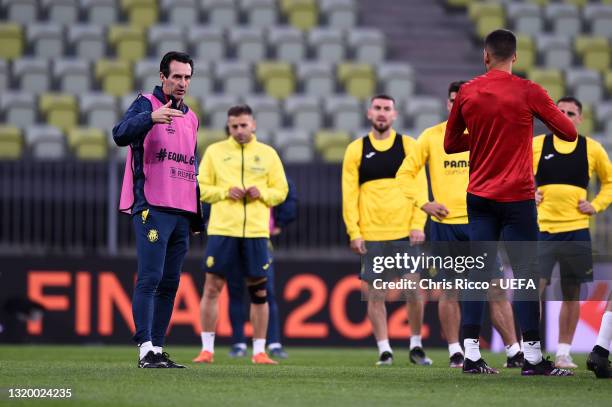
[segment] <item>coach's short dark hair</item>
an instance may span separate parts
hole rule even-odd
[[[574,103],[578,108],[579,113],[582,114],[582,103],[576,98],[572,96],[564,96],[557,101],[557,105],[562,102],[570,103]]]
[[[177,61],[183,63],[187,63],[191,66],[192,74],[193,76],[193,61],[191,57],[187,53],[174,51],[170,51],[164,55],[160,63],[160,71],[167,79],[170,74],[170,63],[173,61]]]
[[[373,96],[370,101],[371,104],[375,99],[380,99],[392,101],[394,105],[396,104],[395,100],[392,96],[385,94],[380,94]]]
[[[457,93],[462,85],[466,83],[466,81],[453,81],[455,82],[451,82],[448,89],[448,97],[450,98],[451,93],[455,92],[456,93]]]
[[[250,106],[246,105],[247,104],[243,104],[241,105],[237,105],[233,106],[229,109],[227,114],[228,118],[231,117],[237,117],[243,115],[248,115],[253,116],[253,112]]]
[[[496,60],[505,61],[511,58],[516,52],[517,41],[515,35],[512,31],[504,29],[498,29],[488,34],[485,40],[485,48]]]

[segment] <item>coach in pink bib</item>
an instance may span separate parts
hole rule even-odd
[[[180,368],[185,367],[172,361],[163,349],[165,336],[173,309],[175,295],[178,288],[183,261],[188,249],[190,230],[199,231],[203,229],[197,179],[198,164],[196,160],[198,120],[196,116],[183,102],[193,71],[193,62],[189,55],[179,52],[168,52],[160,63],[161,86],[156,86],[152,94],[140,94],[113,130],[113,137],[117,145],[129,147],[119,205],[119,210],[132,216],[138,257],[138,274],[133,296],[132,310],[136,330],[134,338],[139,348],[139,368]]]

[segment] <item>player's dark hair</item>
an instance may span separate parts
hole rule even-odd
[[[517,41],[515,35],[512,31],[504,29],[499,29],[494,31],[493,31],[486,36],[484,44],[487,51],[498,61],[505,61],[511,58],[516,52]]]
[[[455,92],[456,93],[458,92],[460,88],[466,81],[455,81],[451,83],[450,84],[448,90],[448,97],[450,98],[451,93]]]
[[[193,76],[193,61],[191,57],[187,53],[174,51],[170,51],[164,55],[160,63],[160,71],[167,79],[170,74],[170,63],[173,61],[177,61],[183,63],[187,63],[191,66],[192,74]]]
[[[392,101],[395,106],[396,102],[395,100],[392,96],[385,94],[377,94],[370,99],[370,103],[377,99],[380,99]]]
[[[564,96],[558,100],[556,104],[558,105],[562,102],[571,103],[575,104],[578,108],[579,113],[582,114],[582,104],[577,98],[570,96]]]
[[[233,106],[229,109],[227,114],[228,118],[231,117],[237,117],[242,115],[246,115],[253,116],[253,112],[250,106],[249,106],[245,104],[241,104],[243,105],[239,105]]]

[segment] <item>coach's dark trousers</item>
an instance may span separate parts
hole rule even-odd
[[[189,220],[184,216],[150,209],[147,217],[144,221],[141,213],[135,214],[132,219],[135,234],[138,260],[138,271],[136,285],[134,290],[132,308],[136,331],[133,340],[139,344],[152,340],[153,346],[163,346],[165,334],[167,330],[172,313],[176,292],[178,288],[183,261],[188,249],[189,239]]]
[[[531,200],[512,202],[498,202],[467,193],[467,207],[470,231],[470,239],[473,245],[473,249],[491,251],[489,258],[492,263],[497,249],[496,241],[502,240],[509,243],[505,246],[513,270],[514,278],[534,278],[537,274],[537,244],[538,236],[537,213],[535,201]],[[532,298],[528,301],[523,298],[529,297],[523,292],[515,291],[514,308],[522,330],[524,340],[539,340],[539,301]],[[464,338],[478,338],[485,304],[485,301],[465,301],[462,305],[462,321]]]

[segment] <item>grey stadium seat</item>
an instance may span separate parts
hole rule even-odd
[[[32,125],[36,122],[37,110],[37,105],[35,96],[31,93],[22,91],[16,91],[14,92],[2,92],[0,95],[0,108],[4,113],[5,121],[9,124],[22,128]]]
[[[155,47],[154,55],[160,60],[168,51],[178,51],[187,52],[187,45],[185,39],[185,32],[181,27],[172,25],[155,25],[150,27],[148,34],[149,43]]]
[[[102,25],[109,25],[118,21],[117,11],[119,8],[115,0],[81,0],[82,5],[82,9],[86,11],[88,16],[88,22],[90,23]]]
[[[599,35],[612,38],[612,4],[587,4],[584,9],[584,15],[591,26],[591,32],[595,35]]]
[[[8,89],[8,85],[10,80],[10,73],[7,61],[3,59],[0,59],[0,91],[4,91]]]
[[[209,95],[203,98],[202,102],[203,114],[206,123],[205,128],[224,129],[227,122],[227,112],[229,108],[239,103],[239,97],[225,94],[212,94],[214,95]],[[203,127],[201,123],[200,127]]]
[[[545,66],[551,68],[566,68],[572,66],[573,58],[574,54],[570,38],[568,36],[540,34],[536,38],[536,44],[538,51],[542,54]]]
[[[34,126],[29,126],[25,131],[25,137],[26,143],[30,148],[34,157],[38,159],[51,160],[58,160],[63,159],[66,155],[66,147],[65,138],[59,129],[55,127],[46,125],[36,125]]]
[[[405,113],[412,118],[414,132],[420,134],[425,129],[441,122],[443,117],[442,114],[443,109],[441,101],[437,98],[429,97],[411,97],[406,100]]]
[[[514,22],[514,31],[518,33],[534,35],[543,32],[544,28],[544,21],[540,7],[535,4],[518,2],[513,2],[506,5],[508,17]]]
[[[365,115],[365,111],[361,103],[353,97],[349,96],[334,96],[324,99],[326,113],[331,120],[332,125],[331,127],[337,130],[347,131],[350,132],[359,129],[363,126]]]
[[[275,133],[274,144],[277,148],[281,149],[289,145],[295,145],[299,144],[304,145],[312,145],[312,136],[310,132],[303,129],[292,127],[294,128],[285,128],[281,129]]]
[[[553,32],[556,34],[569,35],[573,36],[579,34],[582,29],[582,21],[577,6],[570,4],[564,4],[550,3],[545,10],[546,17],[550,22],[553,28]]]
[[[338,28],[349,29],[354,27],[357,22],[357,6],[355,0],[320,0],[320,7],[322,14],[326,16],[328,26]]]
[[[335,63],[340,63],[346,59],[346,50],[344,36],[342,31],[338,29],[328,28],[313,28],[308,34],[308,41],[311,47],[315,49],[316,58],[320,61]]]
[[[90,90],[92,86],[91,75],[91,67],[89,61],[80,59],[58,59],[54,61],[54,77],[59,81],[61,91],[76,94],[81,94]]]
[[[355,59],[360,62],[375,64],[385,60],[386,51],[385,38],[382,32],[376,29],[354,29],[349,31],[348,36],[348,43],[354,51]]]
[[[258,135],[262,134],[262,137],[266,138],[261,140],[268,143],[271,139],[271,134],[282,126],[283,122],[283,115],[278,100],[272,97],[263,95],[250,95],[245,98],[245,102],[253,109],[257,125]]]
[[[385,63],[387,62],[378,64],[377,75],[383,86],[384,92],[398,100],[413,95],[415,90],[415,85],[414,70],[411,65],[404,63]]]
[[[294,164],[313,162],[315,154],[312,145],[308,144],[295,143],[293,144],[287,145],[281,149],[281,156],[284,163],[296,163]]]
[[[605,135],[608,140],[612,140],[612,102],[607,102],[605,103],[601,103],[596,106],[596,113],[598,122],[601,124],[605,131]]]
[[[248,62],[256,62],[265,59],[267,54],[266,43],[263,30],[262,28],[252,28],[236,28],[229,30],[229,37],[230,43],[235,49],[237,59]]]
[[[176,26],[193,26],[199,22],[199,8],[196,0],[161,0],[161,9],[163,14],[166,15],[169,23]]]
[[[321,104],[319,99],[313,96],[293,95],[285,100],[284,106],[285,112],[292,118],[292,126],[297,129],[308,131],[314,131],[320,129],[323,125],[324,116],[321,110]]]
[[[187,33],[189,42],[195,51],[194,57],[211,61],[215,61],[223,59],[225,56],[225,44],[223,30],[217,27],[199,27],[188,28]]]
[[[139,89],[145,92],[150,92],[157,86],[161,84],[160,77],[160,64],[158,59],[147,59],[145,60],[141,60],[136,63],[134,72],[138,82]]]
[[[66,25],[76,23],[79,17],[79,0],[42,0],[42,4],[48,16],[48,21]]]
[[[33,45],[34,53],[35,56],[43,58],[54,58],[61,57],[64,53],[64,48],[65,42],[63,32],[63,27],[58,24],[50,23],[43,24],[32,24],[27,26],[27,32],[28,42]]]
[[[223,84],[223,92],[233,95],[240,95],[248,94],[253,92],[253,77],[250,63],[233,61],[231,62],[224,61],[226,62],[218,62],[215,66],[215,75]]]
[[[205,10],[208,16],[208,23],[210,26],[227,28],[235,26],[238,22],[238,8],[235,0],[201,0],[201,6],[203,10]]]
[[[118,123],[119,119],[116,100],[113,96],[102,93],[84,93],[80,95],[80,109],[85,118],[86,123],[90,127],[105,129],[111,129]]]
[[[103,58],[106,54],[106,40],[104,36],[104,30],[102,26],[84,24],[69,27],[68,34],[69,42],[74,46],[77,57],[94,61]]]
[[[298,80],[302,83],[304,93],[309,96],[324,97],[329,96],[335,93],[335,87],[336,83],[334,67],[331,63],[323,62],[304,62],[296,65]]]
[[[278,18],[277,9],[277,0],[240,0],[240,7],[243,12],[247,14],[248,18],[248,25],[252,27],[258,27],[265,28],[275,26],[277,23]]]
[[[587,69],[570,69],[566,71],[566,81],[568,85],[573,91],[574,96],[583,103],[590,104],[598,104],[603,98],[603,88],[601,78],[598,72]]]
[[[268,43],[274,47],[276,59],[280,61],[284,61],[294,63],[300,62],[306,58],[307,53],[305,40],[302,32],[296,28],[290,27],[270,27],[268,34]]]
[[[8,21],[24,24],[28,24],[36,22],[38,18],[38,4],[37,0],[2,0],[2,6],[6,9]]]
[[[213,64],[207,60],[198,60],[200,59],[194,61],[194,72],[189,86],[188,93],[189,94],[195,97],[203,97],[210,94],[214,91],[214,77],[211,65]]]
[[[13,66],[13,77],[20,79],[20,90],[36,93],[47,92],[50,88],[50,73],[48,60],[35,58],[23,58],[14,61]]]

